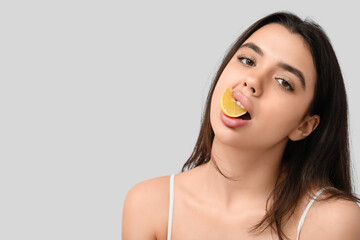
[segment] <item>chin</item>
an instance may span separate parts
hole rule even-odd
[[[235,147],[239,147],[243,145],[244,144],[243,142],[244,138],[240,136],[238,132],[234,129],[229,128],[225,126],[218,125],[214,128],[213,126],[214,136],[214,140],[221,142],[223,144]]]

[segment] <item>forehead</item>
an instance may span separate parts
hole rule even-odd
[[[253,33],[244,43],[250,42],[256,44],[264,53],[264,57],[270,61],[278,62],[282,62],[290,65],[300,70],[303,74],[307,85],[315,85],[316,77],[316,70],[312,55],[309,47],[306,42],[300,34],[292,33],[286,28],[279,24],[275,23],[271,23],[262,27]]]

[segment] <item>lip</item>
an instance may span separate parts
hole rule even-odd
[[[227,126],[232,128],[236,128],[241,127],[247,124],[250,120],[246,120],[239,118],[235,118],[227,116],[221,111],[220,112],[220,117],[223,123]]]
[[[253,117],[253,111],[251,103],[248,99],[248,98],[241,94],[241,92],[237,90],[234,90],[233,93],[233,98],[237,101],[239,101],[244,108],[249,114],[251,117],[252,119]]]

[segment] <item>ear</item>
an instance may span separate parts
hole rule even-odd
[[[290,140],[295,141],[301,140],[305,138],[311,134],[317,127],[320,122],[320,117],[317,115],[309,116],[309,115],[305,117],[305,118],[299,125],[299,126],[294,129],[288,136]]]

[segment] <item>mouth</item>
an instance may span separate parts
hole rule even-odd
[[[238,117],[236,117],[234,118],[245,120],[251,120],[251,116],[248,111],[246,113]],[[238,106],[239,106],[243,109],[246,110],[244,106],[242,105],[240,101],[234,99],[234,100]]]
[[[253,114],[252,106],[248,99],[242,94],[238,91],[233,91],[233,95],[232,96],[236,103],[238,105],[245,110],[246,110],[246,112],[245,114],[238,117],[235,118],[246,120],[251,120],[252,118],[252,112]]]
[[[233,92],[232,88],[227,88],[223,93],[220,99],[221,117],[225,125],[231,128],[244,126],[246,124],[252,119],[251,114],[252,116],[252,110],[251,105],[248,99],[239,92]]]
[[[235,117],[238,119],[247,120],[251,120],[251,116],[247,111],[245,114],[239,117]]]
[[[242,127],[249,123],[250,122],[249,120],[251,119],[249,114],[247,113],[239,117],[231,117],[224,114],[224,112],[220,111],[220,118],[224,124],[226,126],[231,128],[235,128]]]

